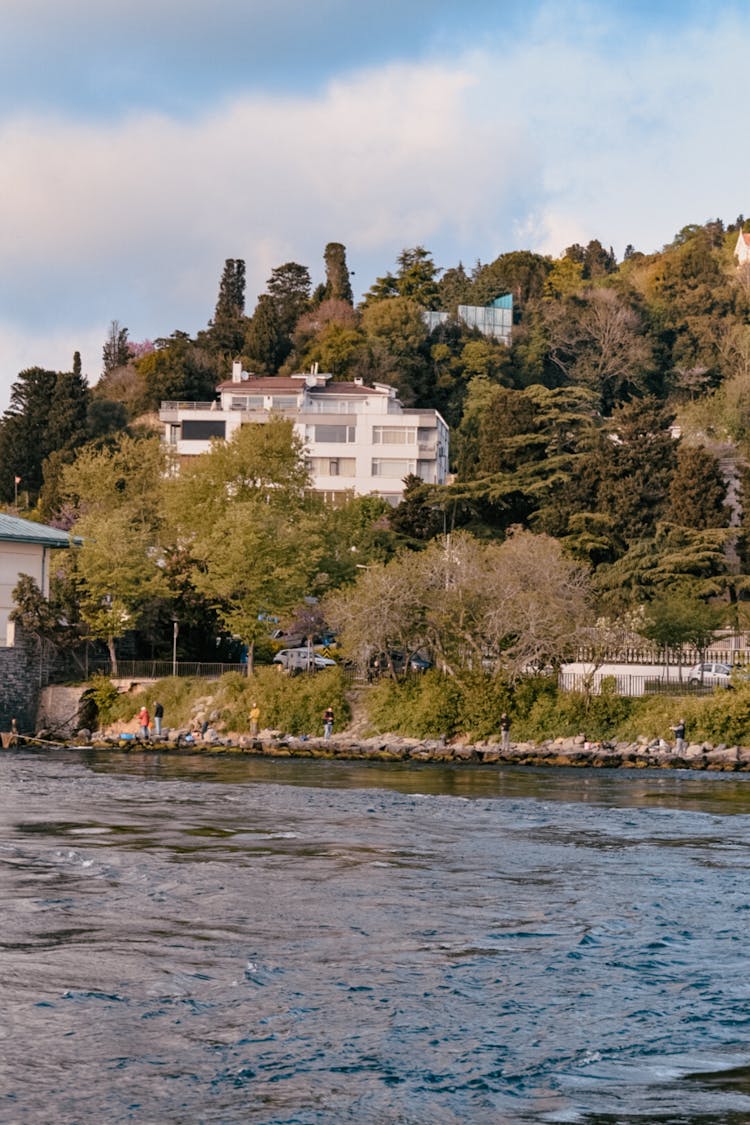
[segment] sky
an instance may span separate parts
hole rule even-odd
[[[324,279],[323,250],[330,240],[345,243],[356,297],[393,266],[402,248],[424,245],[440,268],[489,262],[509,250],[524,249],[559,256],[569,244],[597,238],[620,258],[628,243],[645,253],[661,249],[684,225],[750,214],[750,146],[747,123],[750,47],[750,0],[430,0],[31,0],[0,0],[0,411],[7,408],[12,382],[28,366],[70,371],[75,350],[92,385],[101,375],[102,349],[112,320],[127,328],[132,342],[202,329],[213,314],[225,258],[243,258],[247,269],[247,310],[250,314],[274,267],[293,260],[309,267],[314,285]]]

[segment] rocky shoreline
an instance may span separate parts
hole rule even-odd
[[[145,750],[178,753],[238,753],[274,757],[417,762],[593,768],[666,769],[684,769],[729,772],[750,772],[750,748],[701,742],[688,744],[678,756],[673,745],[660,739],[650,740],[642,738],[634,742],[591,742],[580,736],[548,740],[538,743],[516,742],[505,751],[499,743],[410,739],[395,735],[356,739],[341,733],[328,740],[288,736],[276,731],[265,731],[255,738],[246,735],[224,736],[209,729],[203,739],[183,731],[171,731],[163,740],[143,742],[131,734],[80,731],[74,740],[59,742],[48,732],[40,731],[36,738],[21,740],[30,744],[116,749],[137,752]]]

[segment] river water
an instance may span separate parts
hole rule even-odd
[[[746,1123],[750,1121],[750,776],[680,772],[582,771],[191,757],[69,751],[39,754],[22,751],[0,755],[0,1122],[27,1125],[202,1123],[300,1125],[359,1121],[365,1125],[530,1122]]]

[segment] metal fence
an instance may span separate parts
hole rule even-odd
[[[593,676],[588,676],[580,672],[569,672],[561,671],[558,676],[558,686],[562,691],[577,692],[587,692],[594,695],[601,695],[603,684],[605,691],[612,688],[617,695],[635,697],[652,694],[657,695],[702,695],[711,694],[719,686],[712,684],[693,684],[684,679],[666,679],[650,675],[623,673],[597,673]]]
[[[582,663],[609,664],[656,664],[677,668],[681,663],[686,669],[702,661],[712,661],[726,663],[730,665],[750,666],[750,648],[745,647],[744,638],[741,644],[727,640],[711,643],[704,652],[688,646],[682,649],[667,650],[648,647],[627,647],[605,650],[590,648],[582,648],[578,650],[575,660]]]
[[[230,672],[236,672],[247,676],[247,663],[178,662],[149,660],[134,661],[118,660],[116,673],[113,671],[111,663],[108,659],[99,659],[89,663],[89,674],[102,674],[114,679],[138,681],[167,679],[174,676],[216,679]],[[337,665],[346,680],[353,681],[359,678],[356,669],[349,666]],[[256,669],[263,667],[272,667],[282,671],[281,665],[277,664],[267,665],[255,664]],[[315,668],[309,671],[302,669],[297,673],[303,675],[316,674]]]
[[[138,661],[118,660],[116,673],[110,661],[105,659],[90,662],[89,669],[91,674],[99,673],[118,679],[140,680],[145,679],[164,679],[174,676],[185,677],[211,678],[216,679],[229,672],[247,673],[247,665],[211,662],[173,662],[169,660],[142,660]]]

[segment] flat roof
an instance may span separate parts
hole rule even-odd
[[[70,537],[67,532],[38,523],[5,513],[0,512],[0,542],[32,543],[52,548],[68,548],[70,544]]]
[[[274,376],[245,380],[241,382],[225,381],[218,385],[217,390],[224,392],[228,391],[240,395],[251,395],[261,393],[286,393],[293,392],[299,394],[306,392],[315,396],[319,395],[332,396],[352,395],[356,396],[377,395],[381,396],[388,392],[382,383],[379,387],[369,387],[351,382],[334,382],[323,385],[319,384],[307,385],[298,378]]]

